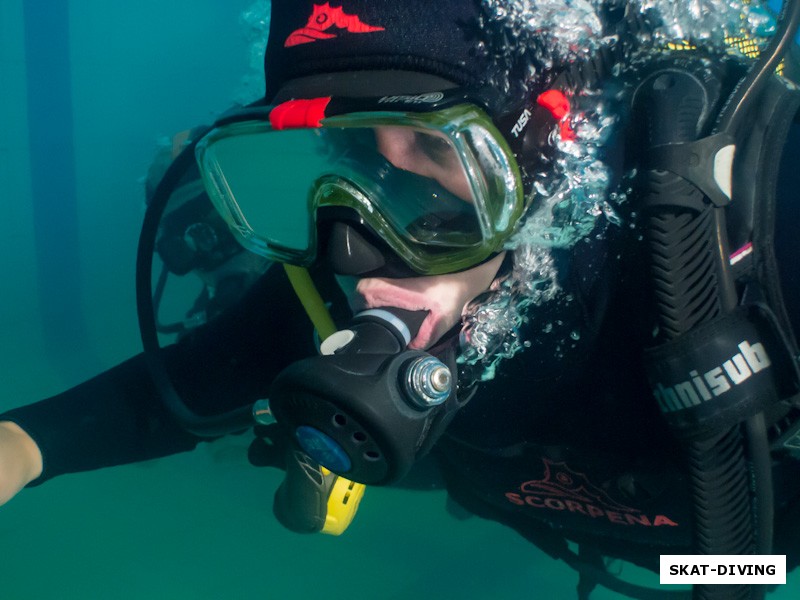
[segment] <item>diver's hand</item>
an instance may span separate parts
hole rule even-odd
[[[26,485],[38,477],[42,471],[42,456],[38,446],[30,436],[14,422],[0,421],[0,506],[5,503],[13,497]]]

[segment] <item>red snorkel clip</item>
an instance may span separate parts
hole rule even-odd
[[[548,110],[553,117],[559,124],[559,131],[562,140],[572,141],[576,140],[576,134],[569,123],[569,116],[571,108],[569,101],[565,94],[559,90],[552,89],[544,92],[537,97],[537,104]]]
[[[320,127],[322,119],[326,117],[325,112],[331,99],[330,97],[320,97],[322,98],[289,100],[278,105],[269,113],[269,120],[272,128],[276,130],[298,128]]]

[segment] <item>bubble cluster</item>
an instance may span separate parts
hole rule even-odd
[[[270,0],[256,0],[240,14],[240,21],[248,53],[248,71],[243,77],[235,99],[237,104],[245,105],[258,99],[264,94],[264,52],[268,35],[270,20]]]
[[[484,20],[481,27],[487,40],[483,46],[490,63],[490,84],[505,92],[511,92],[514,84],[527,82],[535,78],[536,74],[568,61],[592,54],[603,42],[602,25],[597,12],[599,1],[581,0],[483,0]]]
[[[610,90],[573,90],[570,124],[576,139],[562,140],[555,128],[550,140],[555,156],[548,172],[538,179],[530,193],[530,207],[505,249],[513,255],[513,267],[465,309],[459,362],[466,377],[479,382],[494,378],[500,363],[534,344],[522,338],[523,325],[529,322],[532,311],[547,304],[567,305],[573,296],[561,288],[554,250],[570,248],[591,236],[604,236],[604,226],[627,226],[618,209],[627,199],[627,194],[612,187],[613,175],[601,152],[618,126],[616,100]],[[537,70],[547,69],[556,64],[569,64],[617,40],[603,31],[600,17],[605,1],[485,0],[487,37],[485,50],[496,70],[494,85],[508,92],[512,90],[514,77],[534,82]],[[767,35],[774,30],[774,19],[761,2],[744,0],[632,0],[627,10],[638,10],[652,27],[646,41],[648,47],[686,40],[722,44],[724,35]],[[550,336],[548,347],[557,349],[573,345],[582,337],[576,328],[553,327],[552,323],[529,334],[537,337]]]
[[[532,308],[555,302],[569,303],[572,297],[562,289],[558,282],[558,271],[552,250],[571,247],[594,231],[602,219],[615,224],[622,223],[615,206],[625,200],[625,194],[609,194],[611,172],[599,153],[614,130],[616,122],[611,100],[598,93],[574,99],[575,112],[571,124],[576,139],[566,140],[556,136],[552,140],[555,150],[555,158],[549,171],[541,176],[532,190],[530,207],[515,235],[507,242],[506,250],[513,254],[513,265],[509,273],[495,281],[491,289],[467,307],[461,337],[460,365],[473,379],[483,381],[493,378],[500,363],[532,345],[521,337],[522,326],[527,322],[527,315]],[[539,332],[548,335],[563,335],[575,342],[581,334],[575,330],[553,332],[552,324]]]
[[[722,46],[726,36],[766,37],[774,33],[775,19],[765,3],[758,0],[682,0],[678,2],[671,0],[631,0],[631,8],[640,11],[655,26],[651,35],[657,42],[668,43],[686,40],[694,44]]]

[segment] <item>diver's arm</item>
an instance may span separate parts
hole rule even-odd
[[[60,474],[83,471],[160,457],[194,448],[199,440],[182,430],[163,406],[148,373],[144,358],[140,355],[62,393],[50,398],[0,414],[0,421],[6,422],[5,433],[17,433],[4,438],[7,444],[0,444],[0,478],[15,476],[17,481],[10,484],[12,496],[22,479],[27,479],[24,484],[37,485]],[[39,465],[29,464],[31,443],[39,454]]]
[[[4,504],[20,491],[23,487],[41,475],[42,469],[42,456],[38,446],[32,438],[14,422],[0,421],[0,505]]]
[[[184,431],[166,408],[153,381],[144,355],[139,355],[59,395],[0,414],[0,422],[12,422],[3,433],[24,431],[24,435],[5,436],[6,446],[0,445],[0,500],[6,500],[26,484],[38,485],[54,476],[157,458],[193,449],[203,439]],[[264,397],[271,381],[287,364],[315,352],[311,327],[281,268],[277,268],[269,271],[238,305],[168,349],[166,358],[173,381],[191,410],[201,415],[229,411]],[[31,449],[30,440],[39,453],[40,467],[28,463],[22,448]],[[8,464],[23,458],[20,464]]]

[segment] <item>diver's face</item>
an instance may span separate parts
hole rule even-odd
[[[466,271],[448,274],[397,279],[381,278],[363,278],[357,284],[356,291],[360,299],[355,301],[356,309],[367,308],[394,307],[414,311],[427,310],[427,316],[409,347],[417,349],[428,349],[460,320],[464,306],[489,287],[496,276],[505,255],[501,254]],[[452,194],[466,202],[472,202],[471,190],[466,174],[456,153],[444,136],[431,132],[422,132],[403,127],[381,126],[375,128],[377,149],[394,167],[432,179]]]
[[[375,132],[378,151],[391,163],[396,167],[434,180],[451,193],[465,201],[471,202],[471,191],[467,177],[459,160],[450,144],[443,135],[431,132],[422,132],[403,127],[381,126],[375,128]]]

